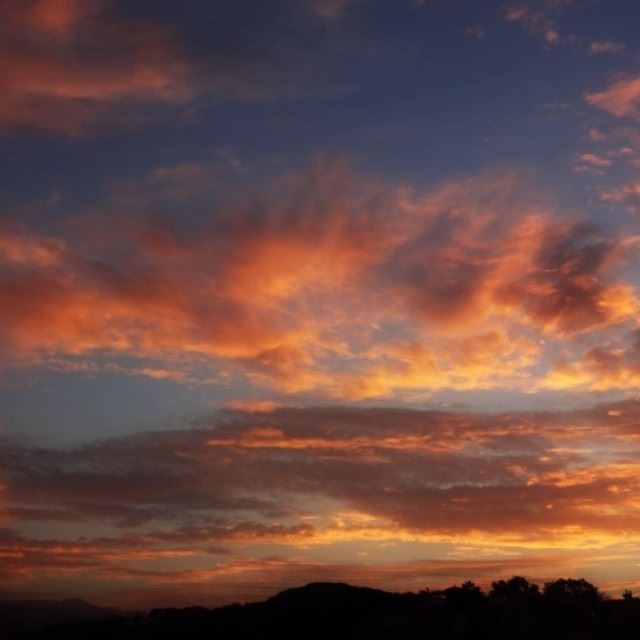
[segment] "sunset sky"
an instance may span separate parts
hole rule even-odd
[[[338,580],[396,590],[435,588],[471,579],[483,584],[519,573],[539,582],[559,577],[586,577],[614,595],[640,585],[640,2],[630,0],[0,0],[0,597],[75,598],[126,608],[252,601],[312,580]]]

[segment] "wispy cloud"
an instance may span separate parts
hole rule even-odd
[[[309,9],[316,15],[322,18],[327,19],[334,20],[344,15],[350,6],[362,1],[364,0],[308,0]]]
[[[590,52],[595,55],[620,53],[625,51],[626,47],[624,44],[608,40],[598,40],[590,43],[589,48]]]
[[[604,190],[601,194],[601,199],[606,202],[623,205],[630,213],[636,213],[640,212],[640,183],[634,181],[624,185],[611,189]]]
[[[280,38],[265,37],[265,33],[277,32],[280,23],[297,21],[296,3],[255,3],[256,20],[232,28],[224,27],[210,38],[186,40],[185,33],[189,12],[174,6],[170,15],[144,7],[134,10],[121,0],[24,0],[0,0],[0,91],[0,130],[32,129],[70,136],[102,134],[114,125],[149,124],[161,118],[185,119],[209,103],[217,104],[232,101],[253,103],[287,97],[332,95],[351,90],[337,72],[350,45],[346,40],[338,47],[334,33],[311,23],[303,36],[292,29]],[[325,19],[338,18],[354,0],[311,2],[307,8]],[[210,22],[211,14],[203,10],[200,20]],[[350,47],[356,58],[358,49],[355,43]],[[310,38],[316,44],[312,51],[308,45]]]
[[[19,3],[9,0],[0,2],[3,41],[0,84],[2,91],[0,127],[31,126],[75,135],[104,116],[108,116],[119,103],[130,101],[134,103],[177,103],[191,96],[188,64],[176,47],[171,32],[158,24],[117,18],[111,13],[108,4],[98,0],[80,3],[72,0],[29,0]]]
[[[524,0],[508,4],[504,9],[504,16],[507,21],[522,24],[530,34],[542,38],[545,44],[551,46],[566,42],[575,43],[575,37],[561,34],[556,22],[557,14],[574,5],[576,0]]]
[[[114,358],[125,355],[139,360],[127,369],[133,374],[184,381],[214,379],[219,364],[253,382],[291,392],[314,390],[330,397],[365,397],[400,390],[503,387],[530,383],[544,339],[561,339],[633,321],[637,305],[633,283],[615,278],[616,269],[627,258],[618,241],[592,226],[560,221],[540,209],[518,176],[493,174],[445,184],[423,195],[356,175],[343,164],[321,162],[309,171],[285,179],[278,188],[249,207],[238,203],[218,212],[197,233],[179,233],[170,226],[97,219],[98,234],[81,225],[79,235],[46,236],[18,226],[5,226],[0,239],[5,248],[2,271],[5,366],[29,363],[61,370],[90,362],[104,370],[127,371]],[[159,169],[149,178],[173,199],[184,197],[210,180],[210,166],[178,165]],[[384,326],[402,327],[401,337],[387,338]],[[440,337],[426,341],[424,336],[435,329]],[[86,251],[87,233],[93,237],[91,252]]]

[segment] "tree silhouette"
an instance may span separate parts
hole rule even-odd
[[[601,596],[598,590],[595,586],[583,579],[560,579],[555,581],[546,583],[544,587],[544,597],[554,602],[579,603],[593,606],[600,600]]]
[[[460,586],[455,586],[445,589],[443,593],[447,602],[454,606],[459,608],[464,607],[471,607],[480,604],[485,598],[481,588],[471,581],[466,581]]]
[[[494,581],[488,596],[471,581],[439,591],[400,594],[336,583],[313,583],[304,587],[289,589],[263,602],[229,606],[213,609],[194,607],[183,609],[156,609],[147,615],[111,617],[100,621],[81,621],[55,625],[26,636],[14,633],[0,606],[0,627],[2,640],[265,640],[273,638],[280,640],[507,640],[637,640],[640,636],[640,600],[627,590],[619,600],[601,598],[598,588],[583,579],[562,579],[547,583],[542,594],[536,585],[518,575],[510,579]]]
[[[492,583],[492,587],[489,595],[491,598],[513,602],[525,602],[539,597],[540,593],[538,585],[530,583],[523,577],[519,576],[515,576],[507,581],[501,580]]]

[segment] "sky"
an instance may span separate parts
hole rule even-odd
[[[522,575],[539,582],[560,577],[586,577],[614,595],[640,586],[640,52],[636,45],[640,6],[635,0],[133,0],[0,0],[0,597],[49,598],[76,597],[128,609],[251,601],[312,580],[337,580],[401,591]]]

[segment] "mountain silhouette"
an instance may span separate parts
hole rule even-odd
[[[66,599],[62,600],[0,600],[0,637],[8,640],[22,636],[26,633],[41,630],[49,626],[82,620],[93,621],[126,615],[115,609],[96,606],[80,599]]]
[[[300,588],[287,589],[263,602],[231,605],[214,609],[201,607],[153,609],[146,615],[114,615],[91,620],[81,613],[82,620],[61,622],[40,630],[13,635],[28,640],[162,640],[166,639],[255,640],[276,638],[280,640],[618,640],[637,640],[640,636],[640,600],[627,591],[622,599],[604,598],[596,587],[584,580],[563,579],[548,583],[541,589],[520,576],[495,582],[487,594],[471,582],[441,590],[402,594],[338,583],[312,583]]]

